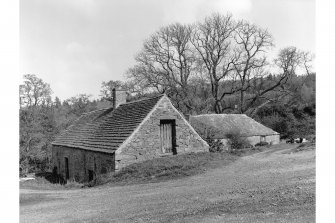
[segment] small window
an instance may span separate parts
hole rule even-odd
[[[265,142],[265,136],[261,136],[260,140],[261,142]]]

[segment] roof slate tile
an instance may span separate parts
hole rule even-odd
[[[114,151],[126,140],[149,113],[163,96],[164,95],[158,95],[160,96],[122,104],[114,110],[111,108],[98,110],[83,114],[78,120],[59,136],[56,139],[52,144],[55,145],[60,145],[70,147],[92,150],[108,150],[108,152]]]
[[[265,126],[244,114],[207,114],[205,115],[190,116],[190,122],[193,127],[198,131],[203,131],[207,128],[212,130],[212,134],[214,134],[213,138],[224,138],[227,133],[231,131],[237,130],[244,136],[254,136],[273,135],[280,134]]]

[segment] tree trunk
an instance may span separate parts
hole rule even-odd
[[[244,92],[245,91],[241,90],[240,97],[240,113],[243,114],[243,110],[244,100]]]

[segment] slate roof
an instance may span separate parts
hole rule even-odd
[[[244,114],[205,114],[207,115],[190,116],[190,123],[195,129],[200,134],[204,136],[206,129],[211,129],[211,134],[212,132],[214,138],[220,139],[225,138],[226,133],[234,130],[238,130],[242,135],[247,137],[252,136],[275,135],[280,134],[265,126]]]
[[[127,103],[119,105],[114,111],[112,108],[98,110],[83,114],[79,119],[57,138],[52,144],[96,151],[107,152],[113,152],[126,140],[154,107],[163,96],[164,95],[158,95],[160,96]]]

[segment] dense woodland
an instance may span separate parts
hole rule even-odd
[[[274,40],[271,34],[263,28],[244,20],[236,21],[231,14],[224,15],[214,14],[195,24],[173,24],[163,27],[146,39],[141,50],[135,57],[135,64],[126,71],[126,81],[108,80],[101,83],[101,90],[99,98],[93,100],[89,94],[81,94],[64,100],[54,97],[50,85],[34,74],[24,74],[24,82],[20,87],[20,169],[23,173],[49,169],[51,158],[51,143],[55,137],[70,125],[83,113],[110,106],[112,88],[122,88],[128,91],[129,101],[164,93],[170,97],[173,103],[186,117],[190,115],[208,113],[239,113],[246,114],[269,127],[280,133],[282,138],[304,137],[313,138],[315,134],[315,74],[312,70],[313,55],[291,46],[281,49],[274,60],[270,60],[268,55],[274,48]]]

